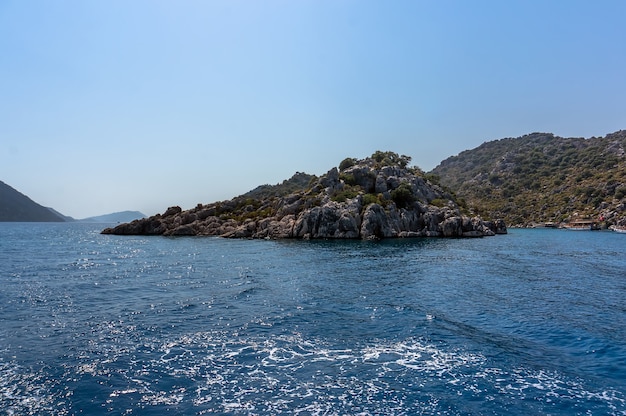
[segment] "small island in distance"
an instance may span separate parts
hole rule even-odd
[[[453,194],[434,182],[419,168],[409,167],[410,157],[392,152],[377,151],[370,157],[361,160],[347,158],[320,177],[299,173],[277,186],[266,185],[231,200],[204,205],[200,204],[192,209],[183,211],[180,207],[170,207],[164,213],[103,230],[102,234],[183,236],[198,235],[234,238],[365,239],[427,237],[480,237],[506,233],[506,226],[502,220],[484,221],[479,217],[468,215],[467,208],[459,204]]]

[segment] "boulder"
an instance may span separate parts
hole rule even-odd
[[[169,207],[163,214],[162,216],[165,217],[173,216],[181,213],[182,212],[182,208],[179,206],[172,206],[174,207]]]
[[[170,231],[165,232],[164,235],[179,236],[190,236],[197,235],[197,230],[193,227],[189,225],[181,225]]]
[[[397,237],[397,232],[393,229],[389,223],[389,219],[384,210],[383,207],[375,203],[369,205],[365,210],[363,217],[363,221],[361,225],[360,234],[362,239],[375,239]]]
[[[499,220],[491,221],[484,221],[484,225],[487,230],[494,234],[506,234],[508,233],[507,228],[505,222],[501,219],[497,219]]]
[[[439,227],[439,231],[443,237],[458,237],[463,235],[463,218],[457,216],[453,216],[455,217],[450,217],[445,219],[440,223]]]

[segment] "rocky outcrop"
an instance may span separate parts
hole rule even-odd
[[[104,234],[132,234],[178,236],[220,236],[230,238],[358,239],[404,238],[421,237],[480,237],[506,233],[506,226],[503,221],[488,222],[476,217],[466,217],[452,195],[427,179],[420,169],[406,167],[410,158],[389,152],[377,152],[372,157],[361,160],[350,159],[350,164],[342,162],[343,170],[333,168],[306,188],[285,196],[270,196],[259,199],[244,195],[233,199],[183,210],[179,207],[170,207],[164,213],[103,230]]]

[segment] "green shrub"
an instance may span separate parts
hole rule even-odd
[[[489,175],[489,182],[495,185],[500,183],[501,181],[501,180],[498,174],[493,173]]]
[[[372,154],[371,158],[378,162],[382,166],[399,166],[402,168],[406,168],[411,160],[410,156],[403,155],[399,155],[394,152],[387,152],[377,151]]]
[[[447,205],[448,201],[448,200],[440,198],[437,198],[430,201],[430,204],[439,207],[443,207]]]
[[[367,206],[374,203],[381,204],[381,202],[379,198],[379,196],[369,193],[362,195],[362,204],[363,206]]]
[[[345,184],[352,186],[356,185],[356,180],[353,174],[350,174],[342,173],[339,175],[339,179],[344,181]]]
[[[391,192],[391,197],[398,207],[401,208],[407,207],[415,201],[415,196],[414,196],[410,185],[406,183],[401,183],[398,187]]]
[[[339,170],[342,171],[349,168],[349,167],[353,166],[357,163],[356,159],[352,158],[345,158],[339,165]]]
[[[432,173],[426,173],[428,174],[424,174],[424,179],[432,183],[433,184],[440,185],[440,176]]]
[[[343,203],[341,202],[346,202],[346,200],[354,198],[359,194],[359,189],[358,189],[351,187],[350,187],[343,188],[345,189],[334,194],[331,198],[332,201]]]

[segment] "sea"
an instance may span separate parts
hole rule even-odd
[[[474,239],[405,239],[374,241],[235,240],[207,237],[117,236],[99,234],[108,224],[62,223],[0,223],[0,415],[626,415],[626,235],[608,231],[577,231],[546,229],[511,229],[507,235]]]

